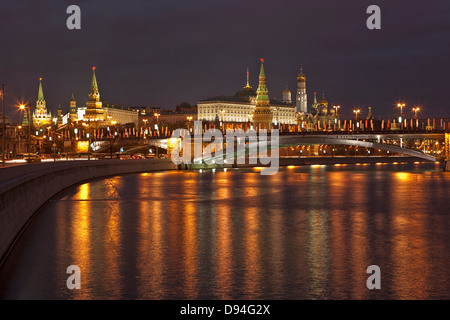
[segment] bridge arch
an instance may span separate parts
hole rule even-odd
[[[304,136],[280,136],[280,144],[289,144],[296,145],[303,144],[308,145],[315,144],[344,145],[364,147],[371,148],[379,149],[383,150],[420,158],[425,160],[434,162],[437,159],[433,156],[427,155],[422,152],[417,150],[404,148],[397,146],[393,145],[374,142],[358,140],[348,139],[338,139],[333,137],[319,136],[310,136],[312,137]]]

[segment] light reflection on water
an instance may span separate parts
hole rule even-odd
[[[261,176],[256,169],[219,171],[180,171],[127,175],[94,181],[72,188],[59,198],[51,201],[32,222],[17,244],[0,272],[0,298],[57,299],[407,299],[450,298],[450,277],[447,271],[450,260],[449,199],[450,175],[441,171],[436,164],[398,165],[287,167],[274,176]],[[379,265],[382,273],[382,290],[371,291],[366,288],[366,268],[373,264]],[[66,268],[73,264],[78,265],[82,273],[82,290],[66,289]]]

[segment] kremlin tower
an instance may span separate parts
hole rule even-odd
[[[270,102],[266,85],[266,78],[263,64],[265,59],[261,59],[261,66],[259,78],[259,85],[257,90],[256,105],[253,118],[253,122],[256,130],[263,129],[270,130],[272,124],[273,114],[270,108]]]
[[[100,101],[100,97],[96,78],[95,71],[96,67],[92,67],[93,73],[90,92],[89,99],[86,103],[86,112],[84,116],[85,120],[92,121],[101,121],[105,120],[102,106],[102,102]]]
[[[39,85],[38,98],[36,104],[36,110],[34,111],[32,116],[33,120],[33,125],[37,128],[49,125],[51,122],[51,113],[47,113],[46,102],[44,98],[43,90],[42,85],[42,78],[40,78],[39,81]]]

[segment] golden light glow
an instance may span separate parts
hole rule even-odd
[[[81,153],[85,153],[89,151],[89,142],[87,141],[78,141],[76,146],[77,152]]]
[[[397,172],[396,175],[397,178],[401,180],[408,180],[410,178],[411,174],[404,172]]]
[[[258,171],[264,169],[264,167],[253,167],[253,169]]]

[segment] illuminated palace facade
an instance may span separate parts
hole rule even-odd
[[[229,96],[221,95],[203,100],[198,101],[198,120],[206,121],[210,122],[217,121],[241,123],[246,122],[251,122],[261,127],[267,128],[274,124],[289,124],[293,125],[297,123],[296,116],[296,106],[292,104],[291,97],[291,93],[287,87],[283,92],[283,98],[282,102],[273,99],[269,99],[264,68],[262,59],[259,80],[259,86],[257,91],[253,90],[249,83],[249,73],[247,69],[247,82],[244,88],[233,96]]]

